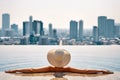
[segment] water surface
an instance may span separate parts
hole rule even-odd
[[[102,46],[6,46],[2,45],[4,46],[0,46],[0,71],[10,70],[11,69],[26,68],[30,68],[41,67],[50,65],[47,60],[47,52],[52,49],[64,48],[65,49],[69,51],[71,55],[71,60],[68,66],[79,68],[86,69],[84,68],[101,69],[105,69],[113,71],[120,71],[120,46]]]

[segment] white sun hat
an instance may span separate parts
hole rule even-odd
[[[48,62],[52,65],[56,67],[61,67],[65,66],[69,63],[71,58],[70,54],[67,50],[63,49],[53,49],[49,51],[47,55]]]

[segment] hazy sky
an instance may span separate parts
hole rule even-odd
[[[32,15],[34,20],[42,20],[44,23],[44,27],[47,28],[48,28],[48,23],[52,23],[54,28],[69,28],[69,21],[72,20],[76,20],[78,21],[82,19],[83,21],[84,19],[84,28],[92,28],[93,25],[97,25],[97,17],[101,15],[106,16],[108,16],[108,18],[112,18],[115,19],[115,22],[120,23],[120,0],[0,0],[0,27],[2,24],[1,20],[2,18],[2,14],[5,13],[9,13],[11,18],[11,24],[13,23],[17,23],[19,26],[19,28],[22,28],[22,22],[25,21],[29,20],[29,16]]]

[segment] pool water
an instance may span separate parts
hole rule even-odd
[[[109,46],[35,46],[37,45],[31,46],[33,45],[25,46],[8,46],[2,45],[4,46],[0,46],[0,71],[11,70],[11,69],[26,68],[34,68],[39,67],[48,66],[50,65],[47,60],[47,52],[52,49],[56,49],[61,48],[65,49],[69,51],[71,55],[71,60],[69,64],[66,66],[76,67],[74,68],[90,69],[88,68],[97,69],[105,69],[113,71],[120,71],[120,46],[115,45]]]

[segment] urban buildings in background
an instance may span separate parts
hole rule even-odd
[[[77,40],[78,36],[78,22],[76,21],[70,21],[70,39],[74,39]]]
[[[99,18],[98,16],[98,21],[99,35],[101,37],[109,38],[113,38],[117,35],[114,34],[116,33],[115,30],[116,26],[115,28],[115,23],[114,19],[107,19],[107,17],[105,16],[100,16]]]
[[[93,26],[93,42],[99,42],[99,37],[98,34],[99,36],[98,31],[98,27],[97,26]]]
[[[0,44],[3,45],[58,45],[61,39],[63,43],[63,45],[112,45],[114,44],[119,45],[120,43],[120,23],[115,23],[115,21],[116,20],[107,18],[107,16],[98,16],[98,25],[95,26],[94,25],[92,30],[86,30],[84,25],[84,21],[82,20],[77,21],[75,20],[71,20],[68,27],[69,27],[69,30],[63,29],[56,29],[54,28],[52,23],[49,23],[48,25],[48,29],[46,29],[45,30],[43,21],[39,20],[34,20],[32,16],[29,17],[28,21],[23,21],[22,24],[23,24],[22,33],[20,31],[17,24],[10,24],[10,14],[6,13],[2,14],[2,28],[0,31]]]
[[[82,41],[83,41],[83,21],[81,19],[79,22],[79,40]]]

